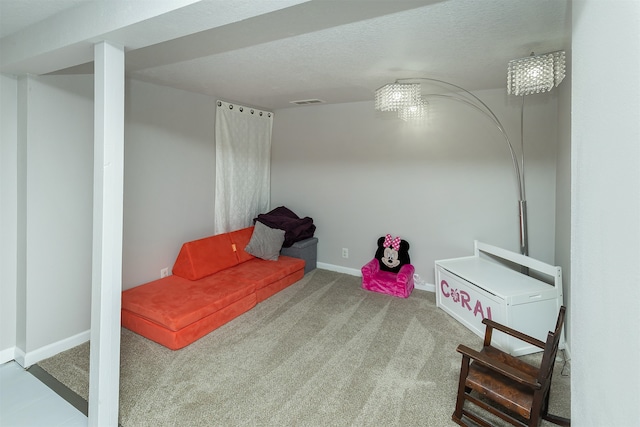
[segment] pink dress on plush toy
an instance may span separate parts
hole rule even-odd
[[[362,287],[367,290],[386,294],[398,297],[407,298],[411,293],[414,288],[414,267],[410,264],[410,260],[408,252],[409,246],[408,242],[397,237],[393,238],[389,233],[387,235],[378,239],[378,247],[374,259],[362,267]]]

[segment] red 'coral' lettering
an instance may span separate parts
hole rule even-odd
[[[445,290],[445,286],[448,290],[449,286],[448,283],[444,280],[442,280],[441,283],[441,290],[443,295],[448,298],[451,295]]]
[[[461,290],[460,292],[461,298],[461,302],[460,300],[461,306],[465,307],[470,311],[472,310],[469,304],[470,298],[469,294],[465,291]]]
[[[483,307],[481,300],[476,299],[476,300],[473,310],[470,304],[471,297],[467,291],[454,289],[452,291],[446,280],[441,280],[440,284],[442,295],[446,298],[451,298],[456,303],[460,303],[461,307],[465,308],[469,311],[473,311],[474,317],[480,316],[483,320],[485,318],[492,319],[491,306]],[[486,309],[486,317],[485,314],[485,307]]]
[[[477,300],[474,309],[474,316],[477,316],[478,313],[480,313],[482,318],[485,318],[482,305],[480,300]]]

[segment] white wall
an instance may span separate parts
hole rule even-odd
[[[22,77],[19,84],[18,151],[18,232],[16,250],[18,259],[17,278],[17,314],[16,359],[24,366],[58,352],[59,348],[47,347],[64,340],[81,341],[89,328],[90,309],[91,271],[93,145],[93,85],[91,77],[70,76]]]
[[[124,235],[123,240],[123,288],[127,289],[160,278],[160,270],[165,267],[172,268],[182,243],[213,234],[214,195],[215,183],[215,148],[214,144],[215,98],[138,81],[127,81],[125,123]]]
[[[429,283],[434,283],[434,260],[472,254],[474,238],[515,251],[519,251],[517,188],[509,151],[497,128],[485,116],[462,104],[444,100],[432,102],[430,118],[426,126],[417,127],[375,112],[371,102],[294,108],[275,111],[272,162],[272,206],[286,205],[301,216],[312,216],[317,227],[318,261],[357,270],[374,256],[377,238],[387,233],[403,237],[411,243],[410,255],[418,273]],[[528,96],[525,109],[526,177],[529,209],[530,255],[549,263],[554,263],[555,179],[557,115],[555,94]],[[506,127],[514,145],[519,146],[520,97],[507,98],[505,89],[477,93],[495,112]],[[349,259],[341,258],[341,248],[349,248]]]
[[[14,358],[14,349],[16,341],[16,297],[17,259],[16,255],[17,231],[17,78],[0,74],[0,297],[0,364]]]
[[[0,210],[2,222],[2,289],[2,317],[0,344],[1,362],[16,358],[20,363],[30,364],[87,340],[90,326],[93,149],[93,76],[47,76],[16,79],[2,75],[2,164]],[[162,267],[171,267],[183,242],[213,234],[215,161],[214,138],[215,98],[136,81],[128,81],[126,90],[123,288],[127,289],[158,278]]]
[[[625,1],[575,0],[573,4],[572,149],[572,317],[572,424],[579,426],[637,426],[640,419],[640,400],[637,391],[640,374],[638,359],[640,348],[640,38],[640,1]]]

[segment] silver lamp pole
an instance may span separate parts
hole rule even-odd
[[[528,255],[528,239],[527,206],[525,195],[524,170],[524,149],[521,156],[522,168],[520,167],[516,153],[504,127],[494,112],[477,96],[466,89],[457,85],[441,80],[429,78],[406,78],[404,79],[399,79],[395,82],[424,81],[428,81],[443,85],[466,94],[471,97],[475,102],[465,97],[448,94],[430,94],[422,95],[423,98],[444,98],[460,102],[472,107],[486,116],[490,119],[502,134],[509,150],[511,157],[516,180],[518,195],[519,232],[520,244],[520,253],[524,255]],[[523,114],[523,108],[521,114]]]
[[[524,95],[547,92],[558,86],[565,77],[565,51],[559,51],[535,56],[532,52],[531,56],[509,61],[507,73],[507,92],[512,95],[523,96],[521,110],[521,164],[519,165],[517,156],[510,140],[500,121],[491,109],[479,98],[469,91],[457,85],[441,80],[423,77],[399,79],[394,83],[385,85],[375,91],[375,109],[382,111],[397,111],[400,118],[407,120],[419,118],[424,114],[425,106],[424,99],[439,97],[461,102],[474,108],[489,118],[503,135],[511,156],[518,192],[518,198],[520,253],[527,256],[529,251],[528,241],[527,204],[525,195],[524,156]],[[427,81],[446,86],[457,94],[421,94],[421,85],[414,81]]]

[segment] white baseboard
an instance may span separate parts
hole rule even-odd
[[[324,263],[317,263],[317,268],[323,269],[336,272],[347,274],[354,276],[362,277],[361,270],[357,269],[340,266]],[[415,289],[425,291],[431,292],[435,292],[435,285],[423,282],[413,284]]]
[[[432,284],[423,282],[421,283],[415,283],[414,286],[415,289],[430,292],[435,293],[435,284]]]
[[[90,337],[90,331],[88,330],[68,338],[67,338],[26,353],[21,349],[16,348],[14,352],[14,360],[23,367],[27,368],[45,359],[89,341]]]
[[[361,277],[361,271],[358,269],[351,268],[330,264],[317,262],[317,268],[323,269],[327,270],[346,274],[354,276]]]

